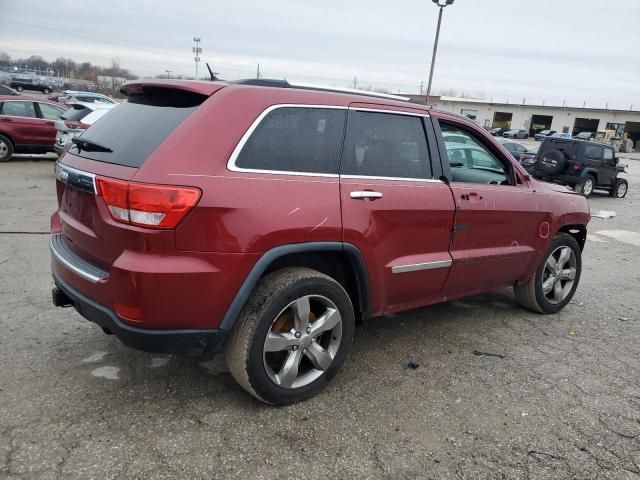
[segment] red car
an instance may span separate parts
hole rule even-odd
[[[50,244],[54,282],[53,299],[57,306],[73,305],[79,313],[130,346],[148,351],[198,354],[225,348],[230,371],[245,390],[266,403],[285,404],[303,400],[321,391],[341,367],[349,351],[356,321],[512,286],[519,304],[538,313],[555,313],[567,305],[578,286],[589,211],[586,199],[562,187],[535,181],[490,135],[467,119],[391,96],[311,88],[280,81],[254,80],[234,83],[142,80],[124,85],[129,99],[76,139],[56,168],[59,209],[52,215]]]
[[[0,161],[8,161],[14,153],[25,153],[40,154],[54,151],[54,146],[56,134],[56,121],[67,109],[50,101],[43,101],[27,96],[0,96]]]

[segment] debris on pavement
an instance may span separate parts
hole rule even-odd
[[[604,219],[608,219],[616,217],[616,211],[611,211],[601,210],[596,213],[591,215],[592,217]]]
[[[420,367],[421,366],[417,363],[413,361],[409,361],[406,367],[414,370]]]
[[[495,353],[484,352],[478,351],[473,351],[472,353],[477,356],[489,356],[493,357],[504,358],[504,355]]]

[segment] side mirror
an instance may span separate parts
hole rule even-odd
[[[617,157],[614,157],[614,163],[617,164],[618,164],[620,160],[619,157],[615,156]]]

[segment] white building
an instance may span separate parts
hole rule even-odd
[[[431,96],[429,102],[433,107],[470,117],[481,126],[488,127],[508,127],[528,130],[531,135],[545,129],[550,129],[562,132],[568,132],[573,135],[585,131],[594,132],[604,129],[614,129],[621,133],[626,132],[636,145],[640,138],[640,111],[568,107],[524,104],[494,103],[488,101],[450,97],[437,97]],[[426,101],[426,96],[410,95],[403,95],[419,100]],[[640,148],[637,144],[636,149]]]

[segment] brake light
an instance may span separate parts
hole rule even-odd
[[[582,166],[581,162],[577,161],[575,161],[572,166],[573,170],[579,170],[583,167]]]
[[[98,192],[103,198],[113,219],[119,222],[138,226],[165,229],[175,228],[186,216],[199,201],[202,192],[197,188],[190,187],[155,185],[124,181],[101,177],[96,177]]]
[[[88,125],[86,125],[80,122],[76,121],[70,121],[66,120],[68,121],[64,121],[64,123],[67,128],[75,130],[86,129],[88,128]]]

